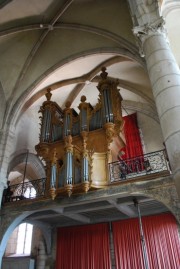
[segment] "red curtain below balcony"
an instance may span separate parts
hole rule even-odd
[[[144,217],[142,219],[145,240],[147,248],[147,254],[149,262],[150,269],[180,269],[180,241],[177,228],[177,224],[175,218],[170,214],[162,214],[160,215]],[[115,252],[116,269],[144,269],[142,250],[141,245],[138,219],[132,219],[112,223],[113,231],[113,236]]]
[[[107,269],[111,268],[110,256],[109,243],[109,224],[97,224],[95,225],[90,225],[74,227],[62,228],[58,228],[57,244],[56,269]]]

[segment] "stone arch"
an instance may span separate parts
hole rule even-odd
[[[0,245],[0,267],[1,269],[2,258],[4,254],[6,247],[8,241],[10,236],[16,227],[25,222],[34,225],[38,226],[42,232],[45,242],[47,253],[50,254],[51,248],[51,244],[52,240],[51,235],[51,227],[40,222],[35,221],[33,222],[26,221],[26,218],[32,214],[32,212],[23,212],[22,214],[16,213],[16,215],[9,215],[2,219],[0,235],[0,240],[1,238]]]
[[[122,103],[122,107],[129,110],[133,110],[134,112],[134,110],[143,114],[151,118],[157,122],[159,125],[159,119],[157,113],[158,112],[154,109],[148,104],[146,104],[138,102],[127,100],[128,101],[123,100]]]
[[[1,225],[1,231],[0,236],[1,234],[0,251],[0,267],[1,269],[2,258],[4,254],[8,240],[11,234],[14,230],[30,213],[26,212],[25,211],[22,215],[17,214],[14,216],[13,216],[10,214],[5,217],[7,218],[2,218]]]
[[[175,186],[173,185],[169,186],[170,185],[166,186],[162,187],[164,188],[149,188],[135,192],[131,193],[133,195],[138,196],[142,195],[147,197],[152,198],[157,201],[165,205],[174,216],[179,224],[180,224],[180,206],[178,198],[178,195]]]
[[[168,0],[164,0],[162,6],[162,13],[163,17],[164,17],[166,18],[168,14],[174,10],[178,10],[179,9],[180,11],[180,5],[179,1],[170,0],[166,1]]]
[[[22,153],[18,155],[13,157],[9,164],[8,170],[8,174],[15,168],[19,166],[20,165],[21,165],[21,169],[20,167],[17,169],[20,169],[22,172],[22,164],[25,164],[26,162],[26,157],[27,159],[27,177],[30,179],[37,179],[42,178],[46,176],[45,171],[45,169],[42,162],[41,161],[35,154],[31,153],[30,152],[27,157],[27,154],[28,153]]]

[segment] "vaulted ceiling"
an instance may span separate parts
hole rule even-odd
[[[9,125],[14,134],[14,148],[12,152],[12,158],[25,152],[28,147],[31,153],[35,153],[34,146],[38,143],[39,131],[39,118],[38,111],[40,106],[45,99],[44,94],[50,85],[53,94],[52,99],[64,108],[66,101],[70,100],[73,107],[77,110],[81,95],[86,95],[87,99],[92,105],[96,104],[98,96],[97,84],[102,66],[106,66],[110,77],[119,79],[119,87],[123,100],[123,116],[136,111],[141,114],[140,120],[142,124],[149,121],[149,125],[159,124],[154,101],[144,59],[140,57],[137,43],[132,31],[133,26],[129,10],[128,1],[120,0],[30,0],[5,0],[0,2],[0,53],[1,57],[0,66],[0,109],[1,113],[0,126],[3,130],[5,124]],[[176,40],[179,27],[174,28],[174,24],[178,25],[180,22],[173,20],[172,15],[166,12],[168,25],[170,29],[170,37],[172,41]],[[178,61],[180,62],[179,46],[172,42],[172,48]],[[177,1],[177,8],[174,14],[178,16],[180,9]],[[170,5],[172,1],[166,1],[166,5]]]

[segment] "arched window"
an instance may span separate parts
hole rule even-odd
[[[30,255],[31,253],[31,245],[32,239],[33,225],[27,223],[23,223],[19,225],[18,232],[17,240],[16,253],[18,255]]]
[[[24,255],[29,256],[31,253],[31,248],[33,229],[33,225],[27,223],[23,223],[21,224],[15,228],[10,237],[7,243],[6,249],[5,252],[5,257],[12,256],[22,256]]]

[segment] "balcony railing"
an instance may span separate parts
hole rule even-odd
[[[170,174],[170,167],[164,150],[160,151],[158,151],[133,158],[124,160],[117,161],[109,164],[110,182],[111,183],[117,182],[120,181],[132,179],[136,178],[140,176],[144,176],[164,172],[164,174]]]
[[[10,186],[10,189],[6,189],[4,192],[3,199],[3,203],[11,202],[21,200],[27,199],[31,199],[41,197],[45,195],[46,183],[46,178],[42,178],[40,179],[34,180],[25,182]]]
[[[126,180],[135,179],[144,176],[152,177],[157,176],[163,176],[171,174],[169,163],[164,150],[150,153],[130,159],[122,160],[115,162],[109,164],[109,173],[110,183],[114,183],[119,182]],[[15,201],[27,199],[32,199],[44,196],[46,189],[46,177],[41,179],[34,180],[10,186],[10,190],[9,188],[4,191],[2,204]]]

